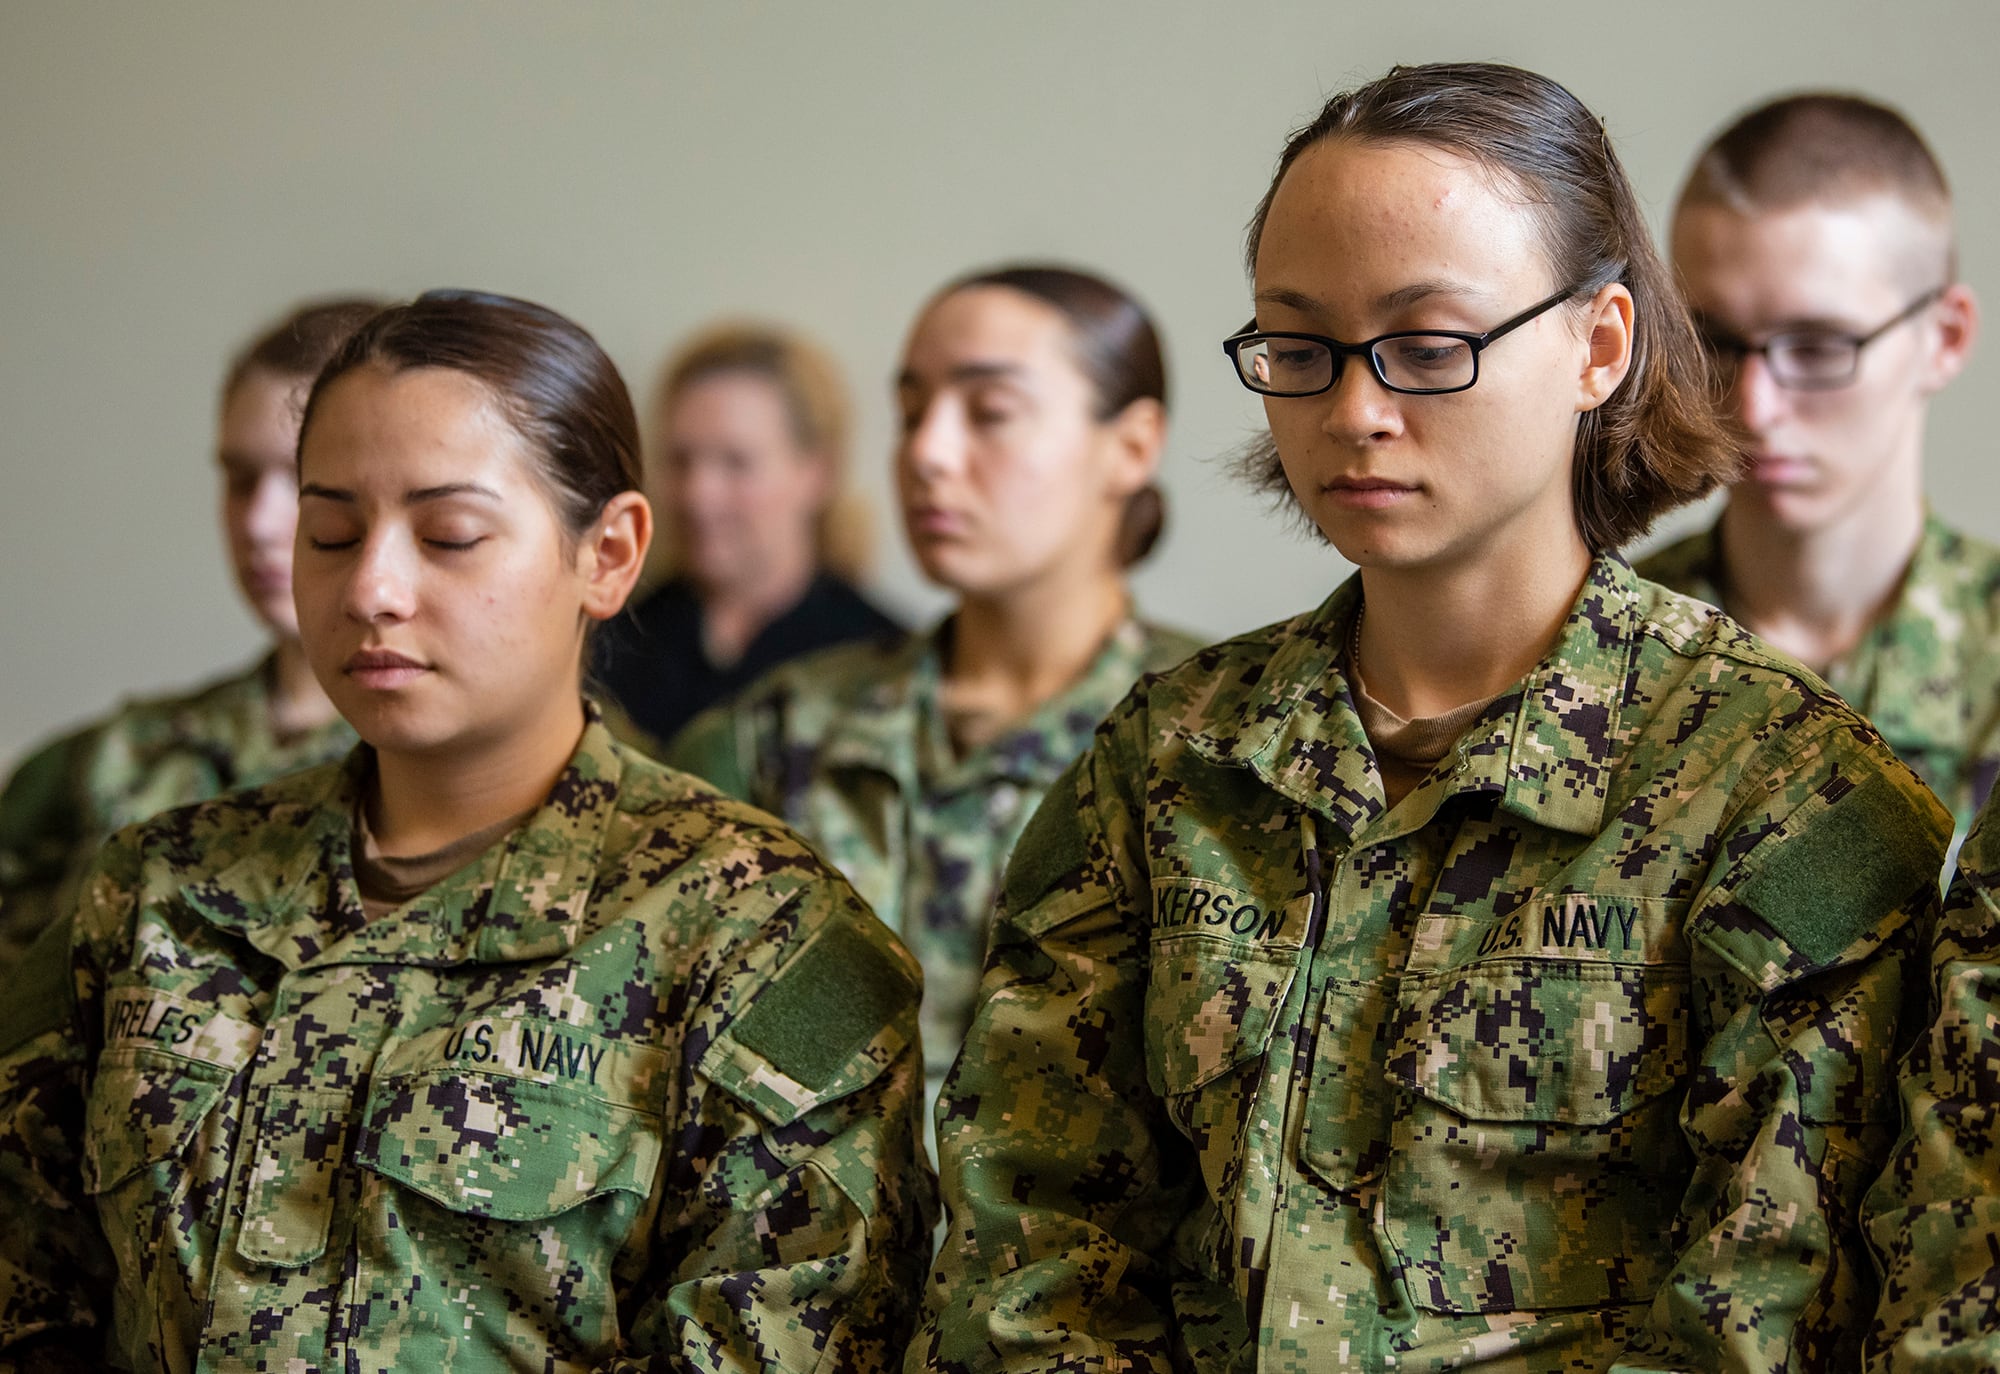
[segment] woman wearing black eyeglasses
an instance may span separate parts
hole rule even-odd
[[[1256,319],[1225,345],[1244,384],[1265,396],[1272,443],[1248,464],[1361,570],[1314,611],[1214,647],[1133,692],[1031,822],[1010,867],[975,1021],[937,1113],[951,1225],[910,1367],[1223,1369],[1850,1367],[1873,1296],[1873,1272],[1852,1216],[1892,1128],[1905,966],[1950,825],[1933,799],[1839,699],[1708,609],[1634,577],[1616,545],[1731,472],[1731,449],[1704,404],[1699,348],[1599,122],[1559,85],[1514,68],[1404,67],[1333,102],[1289,143],[1250,233]]]

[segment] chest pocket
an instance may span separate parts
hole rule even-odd
[[[1387,1078],[1396,1095],[1383,1192],[1382,1225],[1418,1307],[1446,1313],[1482,1313],[1635,1303],[1650,1298],[1674,1261],[1670,1231],[1693,1164],[1677,1123],[1689,1069],[1690,978],[1686,964],[1513,957],[1404,977],[1388,1032]]]
[[[378,1071],[371,1084],[355,1151],[359,1164],[461,1217],[501,1221],[523,1221],[557,1216],[608,1193],[643,1199],[650,1194],[661,1155],[659,1098],[666,1088],[662,1053],[649,1046],[606,1041],[568,1026],[496,1016],[417,1041]]]
[[[234,1073],[226,1066],[192,1061],[159,1051],[114,1049],[103,1054],[88,1098],[83,1180],[90,1194],[103,1196],[154,1166],[185,1164],[200,1130],[225,1095]],[[163,1172],[154,1191],[161,1206],[168,1205],[186,1187],[191,1171],[183,1167]]]
[[[1231,1197],[1244,1160],[1243,1135],[1250,1125],[1262,1075],[1254,1071],[1266,1058],[1300,959],[1296,946],[1263,947],[1198,935],[1156,937],[1151,944],[1144,1028],[1148,1085],[1161,1097],[1182,1133],[1196,1145],[1211,1198]]]

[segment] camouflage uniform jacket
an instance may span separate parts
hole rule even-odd
[[[2000,549],[1956,532],[1930,517],[1892,609],[1873,626],[1853,653],[1826,669],[1826,681],[1873,724],[1889,744],[1953,811],[1957,833],[1962,835],[2000,775]],[[1714,528],[1682,540],[1639,563],[1641,575],[1726,610],[1729,591]]]
[[[1883,1176],[1866,1199],[1864,1213],[1885,1274],[1877,1323],[1868,1352],[1870,1369],[1991,1371],[2000,1368],[2000,797],[1989,801],[1963,849],[1931,958],[1932,1025],[1914,1047],[1902,1073],[1905,1131]]]
[[[1341,666],[1359,590],[1351,581],[1317,611],[1211,648],[1133,692],[1029,824],[1007,874],[977,1014],[937,1111],[950,1230],[908,1369],[1376,1370],[1833,1369],[1851,1364],[1876,1295],[1855,1212],[1892,1139],[1904,970],[1936,906],[1935,879],[1950,823],[1932,796],[1848,707],[1709,608],[1663,591],[1610,556],[1597,561],[1550,655],[1487,710],[1432,773],[1390,811]]]
[[[946,626],[904,641],[843,646],[795,660],[689,724],[666,755],[669,762],[780,816],[811,840],[855,885],[882,919],[901,934],[925,970],[923,1033],[930,1081],[941,1083],[971,1016],[995,896],[1008,854],[1047,787],[1090,742],[1094,728],[1144,672],[1172,666],[1200,646],[1186,635],[1128,619],[1111,635],[1079,680],[1019,725],[963,758],[956,757],[939,703]]]
[[[344,720],[282,741],[271,732],[269,657],[248,670],[181,695],[129,702],[109,716],[49,743],[21,763],[0,794],[0,971],[13,966],[43,928],[74,903],[77,884],[100,844],[115,830],[169,809],[341,758],[356,742]]]
[[[595,717],[542,810],[480,858],[379,922],[367,921],[351,868],[351,818],[369,754],[165,815],[114,836],[92,870],[81,907],[29,952],[54,994],[0,1007],[0,1367],[218,1371],[888,1369],[908,1339],[928,1238],[932,1185],[916,1145],[918,972],[908,954],[801,841],[765,816],[617,746]]]

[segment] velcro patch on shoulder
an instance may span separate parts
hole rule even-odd
[[[891,952],[860,927],[842,920],[832,924],[778,972],[737,1019],[705,1067],[724,1086],[781,1126],[819,1105],[865,1086],[903,1046],[885,1044],[880,1058],[864,1053],[888,1030],[913,1012],[921,993],[917,982]],[[730,1041],[751,1057],[728,1054]]]
[[[1015,914],[1024,911],[1088,862],[1089,850],[1078,806],[1080,772],[1091,756],[1087,753],[1072,762],[1047,792],[1023,831],[1010,856],[1003,883],[1005,907]]]
[[[70,969],[73,916],[66,913],[48,926],[23,955],[9,977],[10,993],[0,1000],[0,1056],[11,1051],[40,1035],[68,1024],[72,1015],[73,993]]]
[[[1829,962],[1926,881],[1933,881],[1943,862],[1944,836],[1925,824],[1922,812],[1889,774],[1877,774],[1803,819],[1808,823],[1783,837],[1763,864],[1737,888],[1736,895],[1814,964]]]

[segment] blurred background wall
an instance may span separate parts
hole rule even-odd
[[[1149,613],[1220,637],[1315,603],[1347,570],[1330,550],[1296,535],[1227,479],[1218,460],[1260,424],[1260,408],[1229,376],[1216,343],[1249,315],[1240,234],[1285,136],[1328,96],[1398,62],[1496,58],[1558,77],[1603,115],[1657,221],[1697,144],[1734,111],[1776,92],[1815,85],[1857,89],[1901,106],[1932,139],[1957,189],[1965,275],[2000,313],[2000,175],[1992,165],[2000,4],[1938,2],[1538,3],[960,4],[426,3],[257,4],[188,0],[157,6],[0,1],[0,763],[60,724],[247,660],[261,639],[232,592],[216,531],[210,450],[216,390],[228,352],[296,298],[352,289],[403,295],[446,283],[527,295],[593,329],[641,395],[674,340],[713,315],[749,313],[795,322],[835,347],[860,407],[857,466],[881,518],[877,589],[906,616],[940,606],[904,557],[888,498],[889,382],[907,322],[930,290],[966,268],[1021,257],[1059,257],[1109,272],[1151,303],[1167,333],[1174,389],[1169,536],[1137,583]],[[2000,476],[1982,415],[2000,360],[2000,333],[1936,407],[1931,447],[1933,500],[1953,521],[2000,538]]]

